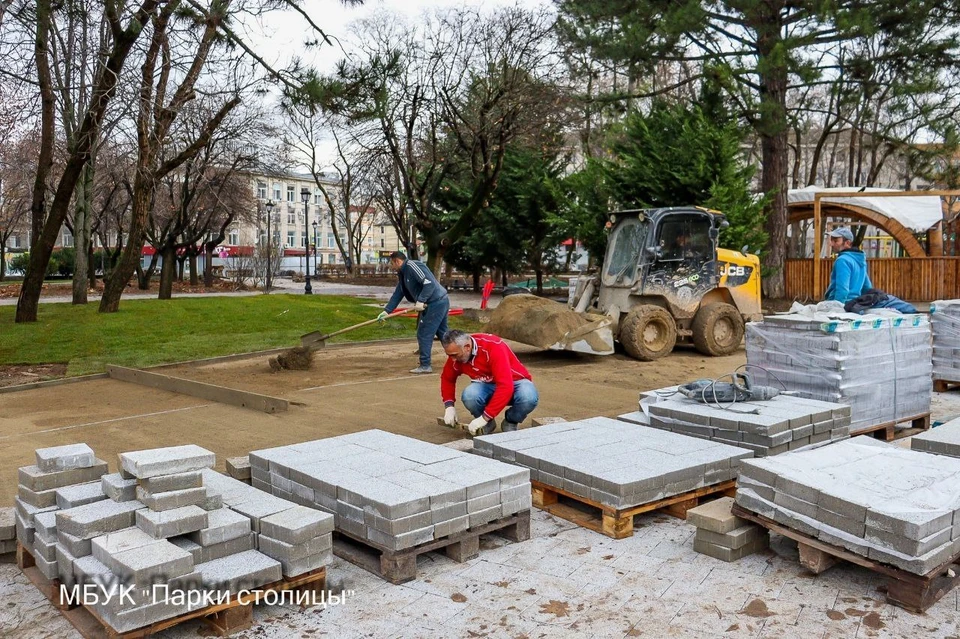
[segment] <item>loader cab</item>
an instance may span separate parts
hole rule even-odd
[[[690,207],[639,211],[623,211],[611,215],[613,225],[603,272],[602,282],[606,287],[631,288],[638,293],[646,289],[648,284],[654,287],[681,288],[705,278],[704,284],[716,286],[716,247],[719,223],[716,215],[705,210]]]

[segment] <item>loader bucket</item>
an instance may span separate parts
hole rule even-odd
[[[493,312],[486,330],[503,338],[544,349],[563,350],[599,355],[605,355],[614,353],[614,342],[611,317],[578,313],[555,301],[526,294],[516,294],[505,297]]]

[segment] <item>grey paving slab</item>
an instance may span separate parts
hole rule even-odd
[[[928,431],[913,436],[910,441],[912,449],[960,458],[960,417],[942,424]]]
[[[232,592],[259,587],[279,580],[282,575],[280,563],[257,551],[251,550],[196,565],[196,570],[201,573],[204,586],[216,590],[223,590]]]
[[[188,533],[187,537],[199,545],[204,547],[228,541],[248,534],[252,531],[250,518],[240,513],[227,508],[214,509],[207,512],[207,527]]]
[[[100,481],[84,483],[60,488],[55,490],[57,506],[64,510],[106,499],[107,497],[104,492]]]
[[[197,506],[193,505],[160,512],[143,508],[136,511],[136,524],[141,530],[158,539],[172,537],[189,533],[208,527],[208,512]]]
[[[104,534],[133,526],[136,520],[135,513],[144,509],[144,505],[138,501],[118,502],[111,500],[103,500],[66,510],[57,511],[57,530],[84,539],[89,539]]]
[[[35,451],[37,466],[41,472],[51,472],[92,467],[96,462],[96,458],[92,449],[84,443],[77,443],[68,445],[39,449]]]
[[[136,489],[139,482],[135,479],[125,479],[118,473],[105,474],[101,478],[101,487],[105,495],[109,498],[115,501],[131,501],[136,499]]]
[[[139,484],[146,491],[150,493],[157,493],[195,488],[201,487],[203,474],[200,470],[195,470],[186,472],[160,475],[140,479]]]
[[[47,472],[42,471],[37,465],[22,467],[18,469],[18,483],[33,491],[38,492],[49,490],[75,484],[95,481],[108,472],[108,464],[101,460],[96,460],[92,466],[83,468],[76,468]]]
[[[199,487],[161,492],[150,492],[141,485],[136,488],[137,499],[150,509],[156,511],[165,511],[192,505],[199,505],[207,501],[207,492],[205,488]]]
[[[300,506],[293,508],[262,518],[260,522],[260,530],[261,534],[288,544],[299,544],[321,535],[332,533],[334,526],[334,517],[329,514],[320,512],[314,509]]]
[[[178,446],[120,453],[120,463],[123,469],[139,479],[151,478],[156,476],[183,473],[208,468],[212,468],[215,464],[215,455],[210,451],[195,445]]]
[[[332,549],[332,538],[330,534],[315,537],[303,543],[295,544],[290,544],[262,535],[258,536],[258,550],[268,556],[282,562],[296,562]]]

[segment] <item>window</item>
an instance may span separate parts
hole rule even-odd
[[[74,247],[74,236],[64,229],[62,236],[63,240],[63,247]]]
[[[235,246],[239,244],[239,231],[236,229],[231,229],[229,232],[229,244],[233,245]]]
[[[301,234],[301,247],[307,248],[307,234],[304,230]]]
[[[328,248],[332,248],[336,247],[336,245],[333,233],[328,233],[327,236],[327,246]]]
[[[10,239],[10,244],[11,248],[21,248],[21,242],[19,234],[13,234]]]
[[[287,192],[287,202],[296,202],[296,194],[295,187],[288,184],[286,194]]]
[[[295,240],[295,231],[288,231],[287,236],[287,246],[294,246]]]
[[[267,187],[266,183],[258,181],[257,186],[257,199],[263,200],[267,198]]]
[[[295,224],[296,222],[296,217],[295,213],[291,210],[292,211],[288,211],[287,222],[289,224]]]
[[[382,238],[380,240],[380,248],[385,248],[385,240],[386,239]]]
[[[321,192],[316,192],[314,195],[314,204],[318,206],[322,204],[323,202],[323,197]]]
[[[636,271],[646,239],[648,228],[647,222],[636,219],[626,221],[614,232],[614,236],[609,243],[604,282],[611,283],[632,282],[636,276]]]
[[[279,183],[273,183],[273,200],[277,202],[281,201],[281,187]]]

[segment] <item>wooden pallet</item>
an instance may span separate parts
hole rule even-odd
[[[140,639],[174,627],[188,621],[199,619],[207,625],[207,634],[218,636],[228,636],[253,626],[253,606],[270,593],[286,591],[315,593],[315,601],[321,601],[326,585],[326,568],[322,567],[295,577],[285,578],[245,593],[242,602],[233,596],[229,602],[210,606],[190,612],[131,631],[120,633],[114,630],[90,607],[69,605],[60,601],[60,580],[48,580],[36,567],[33,558],[28,549],[18,544],[17,556],[18,565],[28,578],[63,615],[85,639]]]
[[[960,381],[955,381],[939,379],[933,379],[933,388],[934,392],[946,392],[960,386]]]
[[[892,441],[899,438],[910,436],[931,428],[931,420],[930,413],[928,412],[917,416],[904,418],[893,422],[887,422],[873,426],[866,427],[851,431],[850,436],[853,437],[860,435],[869,434],[879,439],[886,441]],[[908,429],[902,429],[898,434],[896,430],[896,426],[910,421],[911,425]]]
[[[457,562],[470,560],[479,554],[479,539],[482,534],[494,533],[514,542],[530,540],[530,509],[504,518],[452,535],[407,549],[396,551],[339,530],[334,533],[333,551],[335,555],[373,573],[394,584],[400,584],[417,579],[417,557],[428,552],[443,549],[446,555]]]
[[[661,510],[665,513],[684,520],[688,510],[697,506],[702,498],[709,496],[734,496],[736,492],[736,480],[724,482],[648,503],[626,508],[617,509],[537,481],[532,481],[533,505],[549,513],[615,539],[623,539],[633,535],[633,516],[647,512]]]
[[[918,575],[890,565],[878,562],[824,542],[787,527],[759,514],[753,513],[734,503],[732,514],[760,525],[773,532],[797,541],[800,554],[800,565],[817,575],[840,561],[845,561],[859,565],[886,578],[887,602],[915,613],[923,613],[955,587],[960,579],[960,554],[924,575]]]

